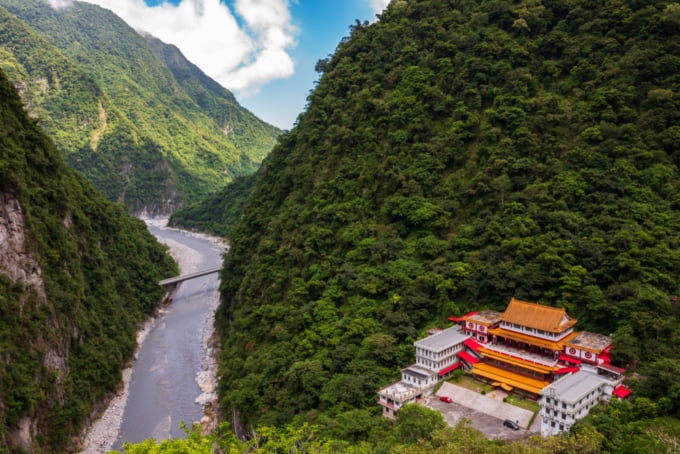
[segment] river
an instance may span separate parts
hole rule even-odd
[[[111,448],[120,450],[124,442],[140,442],[148,438],[159,440],[185,437],[179,422],[183,422],[189,427],[203,417],[205,403],[214,399],[215,363],[208,341],[213,332],[213,315],[218,302],[219,273],[184,281],[179,288],[171,304],[164,308],[159,316],[150,321],[138,337],[139,347],[132,368],[124,372],[125,390],[110,405],[106,413],[91,429],[84,446],[84,453],[106,452]],[[161,242],[169,246],[171,255],[178,261],[182,275],[221,265],[225,245],[215,238],[163,227],[163,221],[147,221],[148,230]],[[101,425],[97,436],[97,423]]]

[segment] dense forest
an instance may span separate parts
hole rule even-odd
[[[142,36],[109,11],[91,4],[76,2],[71,7],[55,10],[44,0],[0,0],[0,66],[18,88],[31,115],[38,118],[62,151],[68,164],[75,168],[112,200],[122,202],[135,213],[167,214],[188,202],[216,191],[238,176],[252,173],[271,149],[280,130],[259,119],[238,104],[233,95],[184,58],[178,49],[151,36]]]
[[[4,73],[0,70],[0,245],[0,430],[0,452],[70,452],[87,418],[120,383],[122,367],[131,359],[135,347],[138,324],[150,315],[164,294],[158,280],[177,273],[177,266],[139,220],[132,218],[124,206],[110,202],[64,162],[56,146],[24,111],[20,98]]]
[[[232,227],[242,214],[244,204],[250,194],[256,180],[256,174],[252,174],[245,176],[239,177],[215,193],[191,203],[172,213],[168,221],[168,226],[181,227],[186,229],[203,231],[222,237],[229,237]]]
[[[397,432],[399,424],[387,429],[375,402],[377,389],[399,378],[401,368],[414,360],[413,343],[431,326],[444,326],[447,317],[485,308],[502,310],[511,297],[563,307],[579,321],[579,328],[614,336],[613,361],[629,370],[634,399],[597,410],[573,429],[565,444],[592,436],[592,449],[546,448],[557,452],[637,452],[642,445],[670,449],[678,443],[680,351],[679,293],[680,247],[680,4],[664,1],[610,0],[478,1],[456,0],[394,0],[375,24],[356,22],[333,55],[318,62],[319,80],[293,130],[283,136],[262,165],[236,223],[229,230],[231,248],[225,258],[218,323],[222,335],[221,404],[227,412],[237,407],[243,422],[254,427],[317,427],[319,436],[377,448]]]

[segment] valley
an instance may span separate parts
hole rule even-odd
[[[55,14],[38,0],[0,0],[0,33],[3,99],[10,100],[0,111],[0,195],[7,217],[0,226],[8,239],[0,281],[0,448],[35,453],[72,451],[89,420],[117,389],[123,367],[134,358],[136,328],[157,310],[161,312],[137,356],[119,426],[105,443],[137,442],[126,453],[179,452],[261,452],[302,450],[315,453],[574,452],[675,452],[680,444],[680,82],[680,5],[663,0],[393,0],[376,22],[355,22],[332,55],[317,62],[318,80],[292,130],[281,134],[260,123],[249,138],[235,139],[231,94],[207,81],[172,48],[137,33],[91,4]],[[543,399],[540,436],[492,439],[466,422],[453,405],[461,396],[442,385],[451,403],[450,427],[438,412],[409,401],[378,397],[399,377],[420,388],[462,368],[465,361],[475,377],[509,393],[502,398]],[[128,215],[170,213],[175,226],[208,230],[230,241],[227,254],[206,255],[206,267],[223,265],[220,275],[185,283],[171,305],[159,309],[163,289],[157,283],[178,270],[150,232],[167,234]],[[183,439],[177,424],[199,420],[205,336],[211,318],[194,307],[212,305],[219,346],[217,394],[221,411],[218,429],[206,437],[195,431]],[[420,353],[430,331],[449,327],[453,317],[463,320],[481,343],[503,339],[501,347],[455,351],[436,361]],[[513,299],[543,306],[566,325],[544,326],[532,317],[493,319]],[[111,59],[99,50],[102,36],[125,51]],[[251,155],[242,150],[254,139],[274,147]],[[170,246],[192,247],[193,236],[164,238]],[[509,429],[532,426],[528,419],[508,417]],[[235,437],[231,424],[245,427],[250,438]],[[411,368],[414,357],[429,369]],[[13,88],[22,92],[26,115]],[[568,332],[578,320],[579,333]]]
[[[213,274],[183,282],[171,303],[162,309],[158,315],[149,321],[138,335],[139,346],[130,370],[126,376],[125,390],[119,402],[113,402],[106,414],[90,428],[83,453],[104,453],[111,449],[121,449],[124,443],[137,443],[149,438],[160,440],[185,437],[185,433],[180,427],[180,421],[190,427],[195,423],[200,423],[208,429],[215,423],[210,416],[204,417],[204,408],[215,409],[215,363],[211,340],[213,332],[213,314],[218,302],[218,274]],[[169,252],[178,263],[182,275],[218,265],[226,245],[216,238],[165,228],[165,219],[146,220],[150,232],[161,242],[170,247]]]

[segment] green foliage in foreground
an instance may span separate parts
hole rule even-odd
[[[399,378],[399,369],[414,361],[413,343],[432,325],[443,325],[448,316],[486,308],[503,310],[512,296],[562,307],[579,320],[579,328],[614,335],[614,362],[658,379],[656,390],[640,386],[636,393],[653,401],[678,394],[677,383],[660,374],[664,361],[680,362],[680,307],[676,300],[680,270],[680,52],[679,6],[663,1],[602,0],[496,1],[417,0],[393,1],[375,24],[356,24],[333,56],[316,66],[324,72],[295,128],[283,137],[263,164],[239,221],[233,226],[221,281],[223,302],[217,314],[223,349],[220,390],[222,409],[238,408],[243,421],[256,427],[308,422],[330,432],[362,410],[377,419],[376,390]],[[669,401],[668,416],[680,417],[678,399]],[[366,440],[370,435],[362,431],[342,437]]]
[[[184,203],[212,193],[239,175],[252,173],[272,147],[280,130],[262,121],[238,104],[233,95],[185,59],[178,49],[149,36],[141,36],[111,12],[94,5],[78,2],[67,8],[53,9],[43,0],[0,0],[0,66],[20,89],[26,106],[60,147],[68,164],[75,168],[112,200],[122,202],[134,211],[154,214],[172,212]]]
[[[596,406],[588,417],[578,422],[572,429],[572,434],[578,435],[596,430],[601,437],[601,452],[632,453],[652,452],[659,453],[677,452],[680,441],[680,420],[674,416],[670,416],[673,412],[668,398],[662,398],[657,403],[645,397],[636,397],[629,402],[614,401],[608,406]]]
[[[22,420],[31,426],[32,452],[65,452],[80,431],[85,418],[101,400],[119,386],[123,365],[131,359],[136,343],[137,324],[150,315],[164,294],[157,281],[177,272],[176,265],[142,222],[131,217],[123,206],[111,203],[73,170],[66,166],[54,144],[24,112],[18,94],[0,70],[0,214],[3,249],[0,253],[0,403],[0,453],[13,446],[9,435],[17,435]]]
[[[137,444],[125,444],[124,454],[200,453],[211,454],[216,446],[219,452],[227,454],[248,453],[337,453],[360,454],[387,453],[420,454],[461,452],[465,453],[512,454],[591,454],[609,452],[674,452],[680,437],[680,427],[677,420],[658,419],[643,423],[636,423],[617,416],[635,413],[637,406],[618,402],[609,407],[597,407],[600,418],[609,418],[608,422],[581,424],[570,434],[548,438],[536,436],[520,440],[508,442],[489,440],[471,427],[467,420],[454,427],[447,426],[439,413],[414,404],[403,407],[394,424],[385,424],[373,431],[369,440],[350,442],[336,438],[318,426],[304,424],[300,426],[288,425],[280,428],[262,427],[253,432],[249,441],[238,441],[225,423],[215,435],[201,437],[198,426],[184,440],[168,440],[158,443],[151,439]],[[638,434],[634,438],[627,434]]]

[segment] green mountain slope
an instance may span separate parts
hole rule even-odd
[[[68,163],[81,172],[110,198],[125,203],[135,212],[168,213],[187,202],[222,187],[236,176],[252,172],[273,145],[279,130],[263,122],[241,107],[227,90],[221,88],[185,59],[177,49],[150,37],[142,37],[111,12],[93,5],[75,2],[73,7],[54,10],[43,0],[1,0],[0,25],[5,30],[0,39],[3,67],[21,91],[27,106],[64,151]]]
[[[149,315],[161,298],[163,290],[157,285],[158,280],[177,272],[177,267],[141,222],[130,217],[124,207],[110,202],[72,169],[67,167],[54,144],[23,110],[19,96],[0,70],[0,240],[0,348],[2,363],[0,370],[0,453],[10,448],[30,452],[67,452],[91,411],[120,383],[122,366],[130,360],[136,345],[136,325]]]
[[[273,139],[281,132],[277,128],[266,123],[256,117],[250,112],[239,105],[232,93],[208,77],[197,67],[186,59],[175,46],[166,44],[156,38],[147,35],[146,39],[152,49],[172,72],[176,81],[202,110],[219,125],[237,149],[244,151],[251,160],[259,164],[270,151],[274,144]]]
[[[233,225],[240,219],[244,205],[253,188],[257,177],[257,173],[237,178],[223,189],[205,198],[184,207],[173,213],[168,220],[168,226],[200,231],[223,237],[229,237]]]
[[[652,374],[657,360],[668,359],[678,366],[680,355],[672,339],[680,334],[677,303],[680,247],[680,147],[680,6],[663,1],[503,1],[395,0],[375,25],[357,23],[332,57],[318,65],[324,72],[294,130],[284,136],[260,168],[255,186],[233,231],[222,277],[223,301],[219,314],[224,349],[221,389],[223,406],[236,406],[249,423],[284,424],[294,420],[324,421],[329,427],[357,407],[377,414],[375,390],[399,377],[399,369],[413,361],[412,343],[428,327],[445,323],[445,317],[483,308],[503,309],[511,296],[566,307],[582,328],[614,335],[616,362]],[[666,378],[653,382],[661,395],[675,385]],[[674,403],[663,411],[677,416],[680,406]]]

